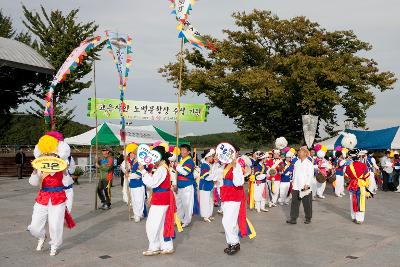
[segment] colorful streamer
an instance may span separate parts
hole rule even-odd
[[[181,31],[180,32],[178,36],[178,38],[183,38],[184,42],[185,43],[189,42],[189,43],[198,48],[205,47],[213,51],[215,50],[215,48],[213,44],[204,37],[192,26],[190,22],[186,20],[183,24],[178,25],[177,29]]]
[[[132,46],[131,48],[132,39],[129,35],[110,32],[106,31],[107,42],[107,46],[116,66],[119,76],[120,104],[121,102],[120,111],[120,115],[121,119],[120,123],[121,125],[121,129],[120,134],[122,142],[125,142],[126,138],[125,125],[126,124],[125,119],[126,106],[125,101],[126,83],[127,83],[129,71],[132,60]]]
[[[176,15],[176,18],[180,23],[184,23],[187,19],[189,14],[192,9],[192,7],[195,3],[195,1],[193,0],[168,0],[173,4],[170,6],[173,10],[171,13]]]
[[[53,125],[53,118],[54,114],[53,105],[53,100],[54,90],[57,84],[61,83],[66,80],[66,76],[71,73],[75,71],[78,66],[82,63],[84,58],[86,57],[88,52],[94,48],[101,38],[100,36],[95,36],[95,37],[82,41],[80,45],[71,52],[71,53],[60,68],[57,73],[54,77],[45,96],[46,103],[44,113],[45,123]]]

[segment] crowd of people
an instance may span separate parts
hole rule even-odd
[[[372,153],[355,149],[353,136],[343,137],[342,146],[337,146],[331,156],[327,156],[327,147],[317,144],[310,151],[306,146],[296,150],[287,146],[286,138],[277,138],[274,149],[266,152],[257,150],[241,155],[238,147],[232,146],[231,160],[227,162],[221,159],[218,147],[207,149],[202,153],[199,165],[193,160],[191,146],[184,144],[179,147],[172,147],[165,143],[157,142],[150,148],[161,156],[159,160],[151,164],[145,164],[139,160],[138,144],[127,144],[125,152],[126,157],[119,167],[125,177],[123,185],[123,199],[132,209],[131,219],[138,223],[146,218],[146,231],[149,244],[148,249],[142,253],[146,256],[175,253],[173,242],[175,235],[175,224],[179,232],[185,229],[189,231],[193,216],[199,215],[206,224],[215,221],[214,208],[221,214],[227,246],[223,251],[230,256],[240,251],[240,237],[255,237],[255,229],[245,214],[249,211],[259,213],[266,212],[279,205],[290,205],[290,218],[285,222],[296,225],[299,214],[300,203],[304,204],[305,224],[310,224],[312,219],[312,206],[313,200],[326,198],[324,194],[328,182],[338,199],[345,196],[347,190],[350,200],[350,217],[354,223],[363,224],[365,217],[366,199],[376,194],[380,185],[386,191],[393,182],[399,193],[398,180],[400,169],[399,153],[389,151],[379,161],[379,167]],[[40,187],[32,217],[32,221],[28,228],[38,240],[37,250],[41,250],[46,239],[45,224],[49,223],[50,235],[51,255],[55,255],[62,242],[64,219],[72,227],[74,223],[70,215],[73,196],[71,173],[72,162],[69,148],[60,133],[50,132],[41,138],[35,149],[35,158],[51,154],[66,160],[70,164],[67,170],[45,174],[35,169],[29,180],[32,185]],[[111,184],[113,173],[113,158],[108,147],[103,147],[101,156],[95,161],[99,174],[97,194],[101,202],[100,209],[107,210],[111,208]],[[247,181],[247,191],[244,187]]]

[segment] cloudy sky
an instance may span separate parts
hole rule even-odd
[[[400,42],[400,21],[399,16],[400,0],[337,0],[333,1],[319,0],[200,0],[194,6],[190,21],[200,32],[222,38],[222,29],[234,27],[231,15],[234,11],[250,11],[255,8],[270,10],[282,18],[304,15],[329,30],[353,29],[359,38],[372,44],[374,49],[366,55],[378,62],[381,70],[391,70],[400,78],[400,54],[398,50]],[[115,1],[95,0],[64,0],[50,1],[26,0],[22,2],[30,9],[39,10],[41,4],[48,10],[57,9],[67,12],[74,8],[80,8],[79,19],[83,21],[95,21],[99,26],[99,34],[104,35],[104,30],[109,30],[132,34],[133,38],[134,60],[127,86],[127,99],[172,102],[176,101],[173,88],[157,72],[158,68],[174,59],[179,47],[175,20],[168,8],[169,4],[168,0],[121,0]],[[400,124],[399,112],[400,86],[398,81],[393,91],[376,94],[376,104],[368,112],[367,126],[372,129]],[[118,85],[117,72],[110,56],[103,51],[101,61],[96,64],[98,97],[118,98]],[[183,123],[181,133],[189,133],[202,134],[232,131],[236,129],[232,120],[222,115],[221,111],[212,108],[207,123]],[[86,117],[87,98],[93,96],[93,87],[72,98],[68,105],[77,107],[75,120],[93,126],[95,121]],[[21,2],[13,0],[1,0],[3,12],[12,17],[15,27],[23,31]],[[181,100],[187,103],[207,103],[207,98],[190,93]],[[154,123],[165,130],[174,132],[174,124],[170,122]],[[148,121],[136,121],[135,124],[144,125],[152,123]]]

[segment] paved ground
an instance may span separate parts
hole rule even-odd
[[[380,193],[374,200],[368,200],[365,225],[354,225],[349,218],[349,198],[336,199],[329,191],[327,199],[314,201],[314,217],[311,225],[304,225],[301,219],[297,225],[288,225],[284,222],[289,211],[288,206],[274,208],[267,213],[259,214],[249,213],[258,235],[253,241],[242,240],[242,250],[235,256],[224,255],[225,240],[220,216],[211,224],[205,223],[196,218],[191,228],[178,235],[175,241],[176,253],[172,255],[148,257],[142,256],[142,252],[148,245],[145,233],[145,222],[137,223],[127,220],[127,207],[121,201],[120,186],[113,187],[113,208],[108,211],[93,211],[94,195],[94,184],[83,183],[75,188],[75,200],[73,214],[78,226],[72,230],[65,229],[63,246],[56,257],[50,257],[48,243],[42,252],[35,252],[36,240],[25,230],[29,223],[33,204],[37,189],[30,186],[27,180],[16,180],[3,178],[0,183],[0,266],[154,266],[220,266],[224,264],[231,266],[358,266],[400,266],[398,259],[400,248],[400,194],[392,193]]]

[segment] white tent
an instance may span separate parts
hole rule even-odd
[[[165,141],[173,146],[176,142],[176,138],[158,128],[151,125],[146,126],[126,126],[126,144],[133,142],[139,144],[143,143],[150,144],[154,143],[156,141]],[[117,144],[121,142],[120,135],[120,125],[108,123],[104,123],[98,126],[98,137],[100,145],[113,145]],[[64,139],[70,145],[83,145],[90,146],[95,144],[94,139],[96,135],[96,129],[94,128],[79,135]],[[188,143],[185,139],[181,139],[179,144]]]

